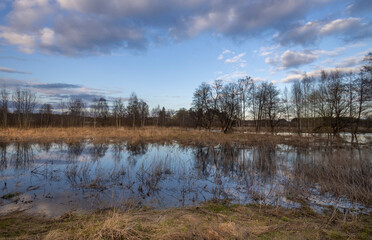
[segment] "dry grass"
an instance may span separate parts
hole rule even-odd
[[[226,134],[218,132],[199,131],[194,129],[172,128],[166,128],[148,127],[132,129],[133,128],[115,128],[111,127],[101,128],[89,128],[44,128],[22,129],[13,128],[5,129],[0,129],[0,142],[24,142],[28,141],[37,142],[53,142],[57,141],[74,142],[85,140],[91,140],[95,142],[122,141],[127,141],[131,143],[146,142],[150,142],[163,143],[175,141],[182,144],[202,144],[206,145],[230,143],[238,143],[247,145],[265,143],[265,144],[276,143],[306,145],[314,141],[318,142],[322,140],[314,137],[310,138],[295,136],[282,136],[267,134],[246,134],[242,133]]]
[[[369,155],[359,156],[356,151],[345,151],[339,150],[331,154],[326,154],[322,157],[312,159],[307,161],[299,160],[294,165],[293,178],[289,182],[291,186],[287,186],[287,190],[293,191],[292,196],[303,196],[304,198],[311,195],[310,188],[311,185],[317,185],[320,195],[325,195],[326,193],[330,193],[337,198],[347,198],[352,203],[361,203],[367,206],[372,206],[372,163]]]
[[[351,219],[344,219],[342,214],[333,215],[330,221],[330,215],[319,215],[307,209],[291,210],[269,207],[246,206],[209,202],[198,207],[194,207],[160,210],[150,210],[145,208],[130,212],[117,212],[112,210],[104,213],[95,213],[84,215],[67,214],[59,219],[51,220],[26,216],[20,213],[0,218],[0,236],[4,239],[369,239],[372,229],[372,216],[362,216],[359,220]]]

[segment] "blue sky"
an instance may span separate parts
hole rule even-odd
[[[127,98],[133,90],[153,108],[158,105],[173,109],[190,106],[194,89],[202,82],[211,82],[217,79],[232,81],[249,75],[257,81],[270,81],[282,88],[305,73],[316,76],[320,69],[339,69],[344,71],[357,70],[364,55],[372,50],[372,0],[263,0],[259,1],[239,0],[90,0],[0,0],[0,85],[10,88],[27,87],[38,93],[40,100],[46,102],[73,97],[82,97],[87,101],[98,96]]]

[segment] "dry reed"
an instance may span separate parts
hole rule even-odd
[[[99,128],[75,128],[43,128],[21,129],[14,128],[4,129],[0,129],[0,142],[51,142],[64,141],[68,143],[89,140],[95,142],[106,142],[127,141],[131,143],[147,142],[152,143],[164,143],[176,141],[181,144],[197,144],[210,145],[230,143],[237,143],[245,145],[262,144],[284,144],[307,145],[312,142],[320,142],[325,139],[314,137],[301,137],[293,135],[289,136],[284,136],[268,134],[241,133],[237,132],[232,134],[224,134],[220,132],[211,132],[202,130],[178,128],[145,127],[136,129],[128,128],[115,128],[111,127]]]

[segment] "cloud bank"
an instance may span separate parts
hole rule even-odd
[[[316,41],[317,36],[328,36],[353,31],[349,38],[361,38],[370,36],[371,24],[358,18],[333,19],[328,21],[310,22],[301,26],[300,22],[313,10],[334,2],[330,0],[263,0],[259,1],[233,0],[226,1],[221,0],[106,0],[16,0],[5,2],[10,10],[5,17],[4,24],[0,26],[0,39],[3,44],[16,45],[21,52],[30,53],[37,51],[45,53],[72,56],[99,54],[108,54],[118,49],[126,49],[132,51],[144,51],[149,45],[164,42],[180,41],[206,33],[222,36],[233,39],[243,39],[272,32],[277,32],[275,39],[282,44],[294,43],[301,44]],[[351,12],[357,12],[362,1],[358,1],[348,7]]]
[[[54,101],[58,101],[64,99],[73,98],[71,99],[80,98],[89,101],[93,100],[95,98],[104,97],[115,93],[119,93],[121,91],[113,91],[105,89],[97,89],[74,84],[60,83],[46,83],[28,79],[24,80],[12,78],[0,78],[0,88],[5,88],[9,90],[14,90],[18,88],[27,88],[38,94],[39,96],[47,98]]]
[[[328,21],[322,21],[308,22],[303,25],[297,26],[286,31],[281,32],[274,37],[280,44],[284,46],[294,44],[304,45],[315,44],[320,38],[328,36],[339,35],[345,40],[348,41],[359,39],[363,39],[372,36],[372,24],[369,22],[364,22],[359,18],[350,17],[350,18],[330,20]]]
[[[10,73],[25,74],[29,74],[31,73],[27,72],[16,70],[10,68],[4,67],[0,67],[0,72],[6,73]]]

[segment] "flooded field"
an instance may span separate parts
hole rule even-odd
[[[235,145],[197,146],[184,146],[176,143],[164,145],[157,144],[101,143],[82,142],[69,144],[63,143],[37,144],[33,143],[4,143],[0,145],[0,214],[6,214],[18,210],[50,216],[58,216],[68,211],[78,211],[102,209],[114,207],[127,209],[142,206],[162,208],[197,205],[201,202],[213,199],[228,199],[233,202],[242,204],[255,203],[294,208],[307,204],[317,212],[328,206],[332,206],[344,211],[369,211],[372,206],[372,149],[365,147],[358,148],[342,145],[324,147],[318,146],[303,148],[286,145],[261,145],[246,147]]]

